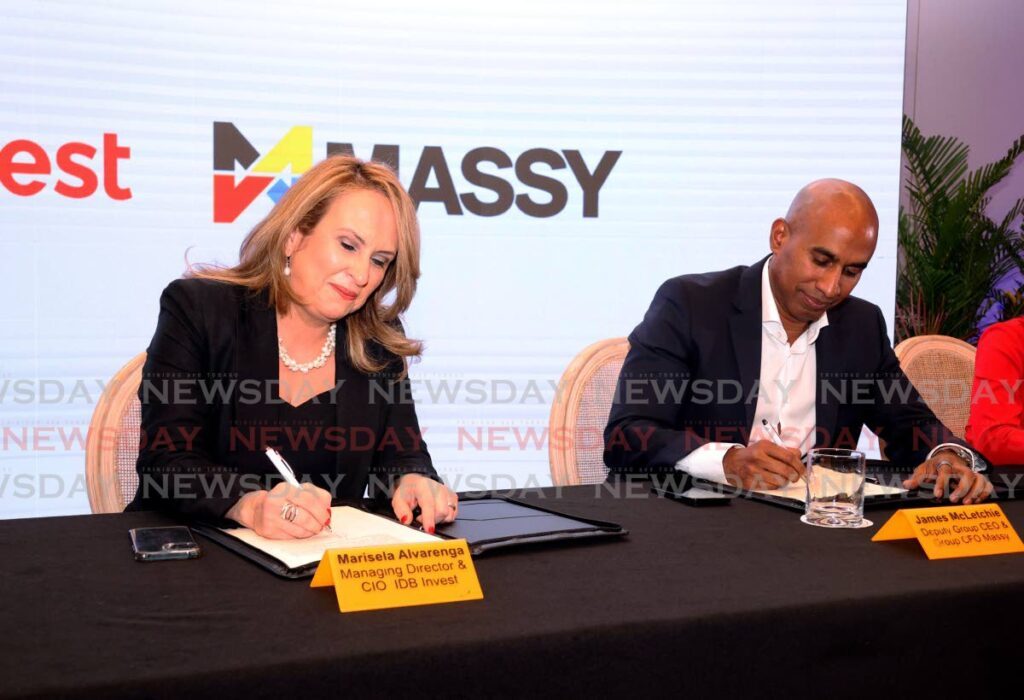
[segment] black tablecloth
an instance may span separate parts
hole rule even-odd
[[[884,697],[898,692],[979,695],[1017,677],[1024,583],[1024,557],[1013,555],[929,562],[915,541],[872,543],[870,537],[892,511],[871,511],[875,528],[837,532],[803,525],[794,511],[742,500],[725,507],[693,507],[647,495],[646,486],[621,484],[527,492],[525,499],[581,516],[622,523],[631,534],[620,540],[527,548],[479,558],[476,565],[485,596],[482,601],[348,614],[338,614],[334,591],[278,578],[204,539],[204,557],[192,561],[135,563],[130,548],[128,528],[169,523],[162,515],[146,513],[0,521],[3,633],[0,637],[0,696],[291,697],[337,696],[598,695],[621,693],[733,697]],[[1003,504],[1018,531],[1024,530],[1024,502]]]

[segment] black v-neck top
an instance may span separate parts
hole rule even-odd
[[[283,430],[275,448],[288,462],[299,479],[308,478],[316,485],[329,490],[334,480],[324,478],[330,475],[337,475],[337,461],[333,456],[341,448],[344,434],[334,423],[337,410],[334,392],[328,390],[313,397],[297,407],[283,401],[277,404],[275,424]]]

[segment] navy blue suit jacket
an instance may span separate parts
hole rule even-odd
[[[631,348],[623,365],[605,434],[605,462],[613,474],[670,471],[680,459],[707,442],[747,443],[756,407],[761,355],[761,274],[766,258],[753,266],[671,278],[660,287],[645,317],[629,337]],[[828,312],[829,325],[822,328],[816,342],[816,447],[855,447],[863,424],[876,433],[884,443],[885,454],[894,462],[912,468],[921,462],[934,445],[947,441],[961,444],[928,408],[901,369],[890,344],[879,307],[852,296]]]

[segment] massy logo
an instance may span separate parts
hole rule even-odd
[[[214,169],[213,184],[214,223],[232,223],[264,191],[275,204],[300,175],[312,166],[312,126],[295,126],[263,157],[231,122],[215,122],[213,137],[213,165]],[[236,179],[235,171],[236,162],[246,170],[246,175]]]
[[[569,203],[569,178],[564,182],[555,174],[568,170],[578,187],[584,218],[597,218],[600,191],[621,155],[622,151],[605,151],[594,166],[588,165],[581,151],[573,149],[528,148],[514,157],[497,147],[477,147],[466,152],[457,171],[472,190],[459,193],[443,149],[439,146],[424,146],[407,187],[410,196],[417,206],[430,202],[442,204],[448,216],[460,216],[467,213],[483,217],[503,215],[514,206],[525,215],[539,219],[559,215]],[[275,203],[312,164],[312,126],[295,126],[263,157],[231,122],[214,122],[214,223],[231,223],[264,192]],[[400,150],[398,145],[374,144],[370,159],[387,163],[398,172]],[[326,156],[341,153],[353,155],[353,144],[327,142]],[[240,178],[236,176],[236,163],[246,171]]]

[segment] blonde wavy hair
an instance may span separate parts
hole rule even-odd
[[[355,367],[367,374],[379,372],[389,366],[388,358],[372,351],[369,345],[376,343],[389,353],[404,359],[419,356],[422,351],[422,342],[405,337],[399,322],[400,315],[408,309],[415,292],[419,274],[420,238],[415,206],[393,171],[387,165],[362,161],[352,156],[336,155],[323,160],[308,171],[284,194],[265,219],[256,225],[241,244],[238,264],[229,268],[207,265],[190,267],[186,276],[237,284],[256,292],[268,291],[270,306],[285,314],[291,304],[300,302],[284,275],[285,245],[290,233],[297,230],[303,235],[310,235],[336,196],[347,191],[362,189],[378,192],[385,196],[393,207],[398,229],[398,245],[394,261],[387,269],[381,283],[361,309],[345,317],[348,355]],[[394,290],[394,301],[389,304],[384,300]],[[408,369],[403,362],[403,377]]]

